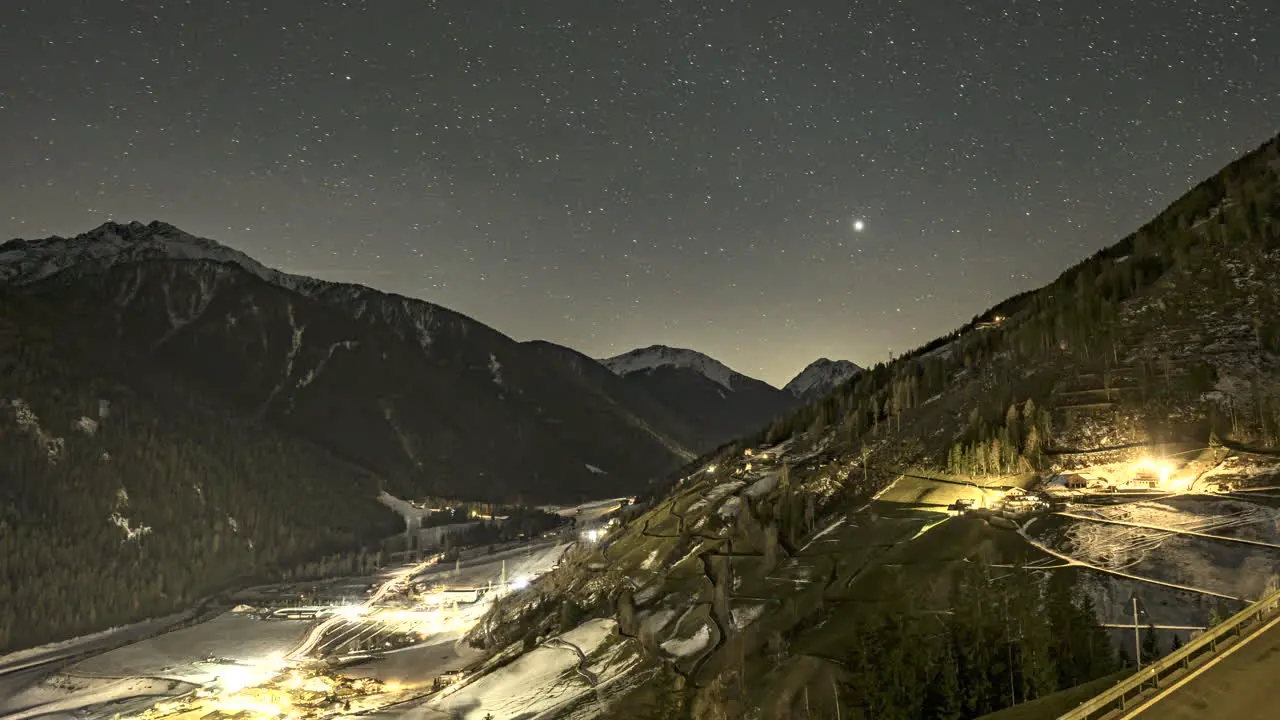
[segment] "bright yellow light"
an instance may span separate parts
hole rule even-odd
[[[234,694],[246,688],[257,685],[266,680],[266,676],[257,668],[246,666],[233,666],[223,669],[218,678],[218,686],[223,693]]]
[[[1144,458],[1134,464],[1133,469],[1135,476],[1142,475],[1148,475],[1155,476],[1158,480],[1161,486],[1167,485],[1173,473],[1173,467],[1171,463],[1163,460],[1155,460],[1148,458]]]
[[[363,606],[355,605],[357,606],[347,606],[339,609],[336,613],[348,619],[355,619],[363,616],[368,613],[368,608]]]

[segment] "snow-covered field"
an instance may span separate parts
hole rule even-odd
[[[570,547],[569,543],[552,542],[533,545],[520,549],[464,560],[459,568],[447,563],[431,566],[414,578],[415,582],[435,583],[456,587],[482,587],[491,582],[497,586],[502,578],[504,562],[508,582],[521,577],[531,579],[550,571]]]
[[[201,662],[208,657],[244,662],[250,662],[287,652],[298,644],[306,634],[309,623],[283,620],[259,620],[240,614],[226,613],[205,623],[162,635],[97,656],[68,669],[69,674],[104,677],[149,676],[179,679],[199,683],[210,681],[217,673],[217,665]]]
[[[427,642],[387,653],[380,658],[361,664],[344,668],[343,674],[354,677],[370,677],[386,682],[396,682],[405,685],[418,685],[431,682],[434,678],[447,671],[460,669],[482,655],[482,651],[470,647],[462,638],[462,633],[454,632],[431,637]]]
[[[1173,531],[1200,533],[1280,545],[1280,512],[1272,508],[1242,500],[1185,496],[1104,506],[1076,506],[1071,513],[1082,517],[1059,517],[1031,524],[1029,535],[1056,551],[1085,566],[1182,586],[1251,601],[1265,593],[1269,582],[1280,572],[1280,548],[1184,534]],[[1140,586],[1138,594],[1166,592],[1157,585],[1133,580]],[[1112,522],[1096,522],[1083,517],[1090,517]],[[1106,596],[1099,594],[1099,601],[1110,602]]]
[[[1073,513],[1098,517],[1102,519],[1168,528],[1172,530],[1196,532],[1280,544],[1280,510],[1243,500],[1207,498],[1193,496],[1127,503],[1116,505],[1073,508]]]
[[[114,678],[90,678],[56,675],[3,701],[3,720],[23,720],[40,717],[73,717],[79,719],[112,718],[119,714],[140,710],[165,697],[176,696],[192,690],[194,686],[174,680],[142,677]]]
[[[0,701],[0,708],[6,720],[56,713],[75,713],[78,718],[109,718],[120,712],[144,707],[161,698],[181,695],[199,685],[210,682],[226,671],[228,661],[251,662],[288,651],[305,635],[307,623],[257,620],[242,615],[227,613],[202,624],[164,634],[105,653],[76,664]],[[210,655],[223,662],[203,662]]]

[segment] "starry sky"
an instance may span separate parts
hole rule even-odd
[[[423,298],[462,311],[519,339],[545,338],[600,357],[655,343],[697,348],[743,372],[780,385],[818,355],[872,364],[947,332],[1006,296],[1047,282],[1067,266],[1134,229],[1195,182],[1280,131],[1280,26],[1273,0],[790,0],[345,0],[186,0],[5,0],[0,32],[0,238],[79,234],[107,220],[162,220],[245,251],[271,266]]]

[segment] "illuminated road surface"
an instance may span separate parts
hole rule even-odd
[[[1171,693],[1132,716],[1143,720],[1273,720],[1278,717],[1276,693],[1277,681],[1280,677],[1280,623],[1276,623],[1242,646],[1237,646],[1230,654],[1181,685],[1175,686]]]

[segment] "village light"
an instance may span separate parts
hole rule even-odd
[[[1167,485],[1173,472],[1172,464],[1164,460],[1154,460],[1150,458],[1144,458],[1133,465],[1134,478],[1153,477],[1157,479],[1160,486]]]
[[[343,607],[338,610],[338,614],[339,614],[348,619],[351,620],[361,617],[368,613],[368,608],[360,605],[353,605]]]

